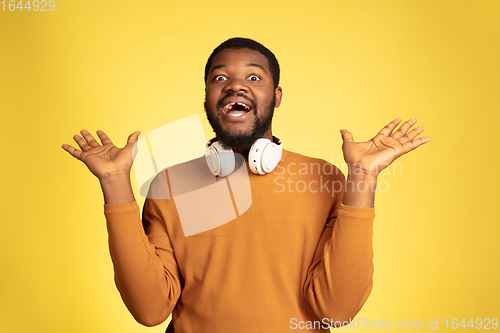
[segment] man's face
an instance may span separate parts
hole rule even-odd
[[[263,137],[271,139],[271,124],[274,108],[280,106],[282,93],[280,86],[275,89],[267,58],[258,51],[247,49],[227,49],[220,52],[214,57],[207,77],[205,107],[208,119],[219,140],[226,148],[239,149],[248,149],[259,138]]]

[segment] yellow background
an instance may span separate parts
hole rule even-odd
[[[375,255],[374,291],[357,317],[373,321],[422,321],[427,329],[429,319],[439,318],[442,331],[445,318],[499,318],[499,220],[497,216],[499,176],[497,170],[500,72],[500,1],[381,0],[377,1],[132,1],[56,1],[55,12],[0,11],[0,75],[2,215],[0,238],[1,267],[0,284],[0,332],[164,332],[166,324],[148,329],[136,323],[123,304],[114,285],[102,207],[102,195],[97,179],[79,162],[59,148],[83,128],[93,131],[103,128],[118,145],[124,145],[127,136],[136,129],[146,133],[162,125],[198,113],[202,117],[207,138],[212,134],[202,107],[204,95],[203,69],[209,54],[221,41],[236,35],[259,40],[276,54],[282,69],[283,104],[276,111],[272,132],[283,140],[287,149],[342,164],[340,128],[350,129],[357,140],[368,140],[385,124],[396,117],[417,118],[433,141],[397,161],[401,167],[380,177],[390,187],[376,196]]]

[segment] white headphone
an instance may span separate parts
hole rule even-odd
[[[273,137],[279,143],[275,143],[262,137],[254,142],[249,151],[248,161],[250,169],[253,173],[263,175],[272,172],[281,159],[282,155],[282,143],[279,138]],[[234,171],[235,165],[235,157],[232,149],[226,149],[217,141],[212,140],[206,144],[206,154],[205,154],[207,165],[214,176],[224,177],[229,175]]]

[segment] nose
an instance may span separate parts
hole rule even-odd
[[[244,80],[237,78],[233,78],[229,80],[228,81],[224,88],[225,92],[248,92],[248,88],[245,83]]]

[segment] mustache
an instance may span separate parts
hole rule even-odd
[[[257,107],[257,103],[252,99],[246,96],[245,94],[241,93],[231,92],[233,93],[229,93],[218,101],[217,105],[217,109],[220,109],[224,105],[224,101],[228,98],[233,97],[240,97],[244,99],[249,102],[250,105],[251,103],[253,110],[253,112],[256,113]]]

